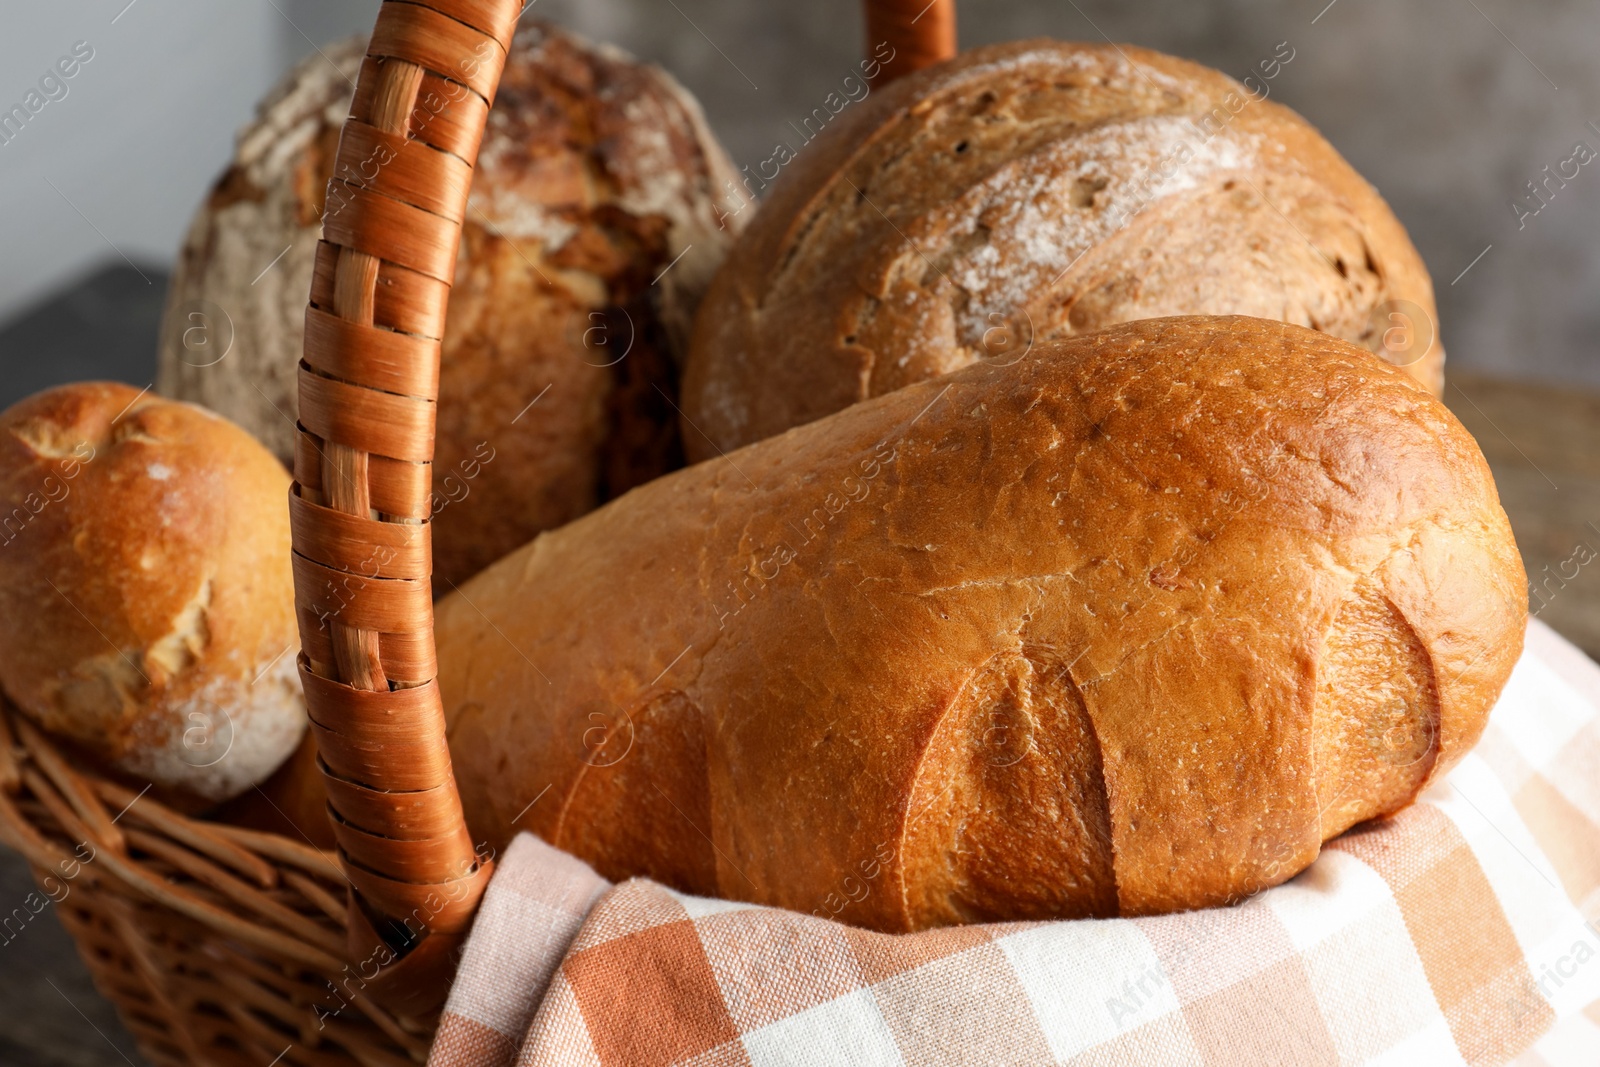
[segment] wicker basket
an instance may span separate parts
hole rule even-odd
[[[338,173],[355,174],[376,151],[390,160],[361,187],[335,180],[317,259],[300,374],[301,409],[291,506],[303,683],[329,794],[337,854],[292,839],[183,816],[144,795],[84,772],[27,721],[0,707],[0,834],[28,860],[95,978],[152,1064],[395,1065],[423,1061],[463,942],[493,866],[468,837],[449,761],[435,676],[429,516],[436,388],[446,306],[477,148],[522,5],[518,0],[385,0],[340,144]],[[890,42],[897,52],[881,78],[927,65],[955,52],[953,0],[869,0],[868,42]],[[412,125],[422,103],[430,120]]]

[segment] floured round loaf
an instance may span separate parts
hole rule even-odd
[[[483,142],[465,223],[443,348],[434,475],[435,571],[443,583],[459,581],[541,530],[560,525],[608,498],[681,463],[671,343],[686,336],[693,310],[734,231],[719,224],[734,172],[687,91],[662,70],[543,24],[531,23],[517,33]],[[166,395],[203,403],[256,433],[287,464],[292,456],[307,293],[331,302],[331,278],[313,279],[313,263],[330,174],[365,45],[352,40],[307,59],[262,106],[258,120],[240,134],[237,156],[193,221],[172,285],[163,332],[159,389]],[[425,121],[429,102],[420,100],[412,124]]]
[[[1216,71],[1141,48],[1036,40],[981,48],[887,86],[842,114],[788,163],[763,207],[737,243],[702,304],[684,382],[685,445],[691,460],[708,458],[877,395],[983,360],[1011,361],[1033,343],[1136,319],[1179,314],[1244,314],[1302,325],[1374,347],[1436,393],[1443,387],[1431,281],[1407,234],[1378,195],[1307,122],[1268,98],[1272,81],[1252,79],[1253,91]],[[1289,79],[1294,69],[1276,58],[1268,68]]]
[[[225,800],[266,779],[295,748],[308,728],[299,680],[287,503],[289,476],[275,458],[240,428],[194,405],[171,402],[118,383],[84,383],[47,390],[0,413],[0,619],[0,685],[29,718],[128,775],[154,784],[168,795],[202,804]]]
[[[437,605],[440,676],[457,779],[473,833],[496,844],[529,829],[614,878],[644,873],[684,889],[793,908],[890,931],[956,922],[1151,913],[1222,903],[1286,879],[1315,859],[1322,842],[1359,821],[1403,808],[1472,746],[1520,651],[1527,609],[1523,569],[1486,463],[1471,437],[1434,396],[1362,348],[1294,326],[1243,318],[1150,319],[1036,347],[1013,366],[978,365],[891,393],[645,486],[510,555]]]

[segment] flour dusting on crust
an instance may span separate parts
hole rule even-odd
[[[295,651],[291,649],[270,665],[257,665],[258,677],[216,677],[184,699],[145,719],[142,741],[118,762],[130,774],[186,790],[208,801],[228,800],[269,777],[298,746],[308,726]]]
[[[1138,215],[1161,201],[1212,184],[1222,174],[1247,170],[1257,162],[1253,137],[1224,135],[1201,141],[1187,118],[1157,116],[1130,122],[1103,125],[1074,139],[1054,143],[1041,153],[1011,162],[956,200],[941,216],[954,222],[946,232],[948,243],[959,245],[982,230],[987,239],[944,270],[951,281],[970,295],[958,322],[958,340],[973,348],[996,317],[1025,305],[1084,254],[1129,224]]]

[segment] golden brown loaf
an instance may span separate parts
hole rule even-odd
[[[1204,66],[1141,49],[1035,40],[982,48],[892,84],[843,114],[785,165],[765,204],[732,250],[702,304],[683,385],[684,443],[691,460],[707,458],[848,406],[983,359],[1004,362],[1038,340],[1084,333],[1123,321],[1177,314],[1244,314],[1290,322],[1377,347],[1437,394],[1443,375],[1430,279],[1407,234],[1378,195],[1307,122],[1268,98],[1273,82],[1257,76],[1250,89]],[[1291,47],[1264,64],[1275,74],[1294,56]]]
[[[889,931],[963,921],[1145,913],[1214,904],[1286,879],[1316,857],[1321,842],[1360,820],[1399,809],[1473,745],[1520,649],[1526,608],[1523,571],[1488,469],[1472,438],[1431,394],[1363,349],[1301,328],[1261,320],[1192,318],[1143,321],[1039,346],[1012,367],[983,364],[901,390],[645,486],[504,559],[438,605],[440,674],[456,772],[472,829],[494,843],[529,829],[614,877],[644,873],[679,887],[830,915]]]
[[[240,428],[196,406],[167,401],[117,383],[88,383],[51,389],[0,414],[0,619],[0,684],[30,718],[125,773],[190,800],[221,801],[267,778],[294,749],[308,726],[298,679],[287,498],[290,478],[273,456]]]
[[[443,348],[435,470],[435,565],[440,584],[463,579],[541,530],[559,525],[632,486],[681,463],[668,337],[686,334],[694,307],[733,234],[717,221],[734,172],[687,91],[661,70],[540,23],[518,31],[482,147],[465,225]],[[264,105],[257,123],[241,134],[237,156],[193,221],[169,295],[159,387],[167,395],[200,402],[241,422],[288,463],[292,454],[306,295],[329,306],[332,277],[314,277],[313,264],[338,137],[364,46],[352,41],[307,60]],[[423,98],[412,124],[434,121]]]

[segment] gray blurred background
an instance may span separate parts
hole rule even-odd
[[[962,42],[971,45],[1036,35],[1136,43],[1199,60],[1241,78],[1286,41],[1295,57],[1273,83],[1273,97],[1303,112],[1379,188],[1408,228],[1434,275],[1451,367],[1493,374],[1449,399],[1489,454],[1532,577],[1583,542],[1600,552],[1600,392],[1512,385],[1502,379],[1600,386],[1600,159],[1546,190],[1547,205],[1519,222],[1514,199],[1534,208],[1527,186],[1572,157],[1579,142],[1600,152],[1600,5],[1591,0],[971,0],[958,0]],[[49,384],[89,377],[151,382],[162,289],[191,212],[231,154],[234,132],[286,68],[329,40],[371,27],[378,0],[0,0],[0,114],[20,102],[44,72],[82,40],[95,56],[0,154],[0,407]],[[857,0],[533,0],[528,13],[613,42],[672,71],[697,95],[737,163],[757,163],[854,68],[862,47]],[[134,1064],[139,1058],[108,1005],[96,997],[61,928],[50,918],[0,947],[0,1065]],[[1600,590],[1586,573],[1582,593],[1565,593],[1544,617],[1592,652],[1600,652]],[[30,886],[26,870],[0,848],[0,905],[23,899]]]
[[[1600,211],[1600,166],[1585,166],[1519,227],[1514,197],[1534,206],[1526,185],[1571,157],[1579,141],[1600,151],[1600,4],[1585,0],[1196,0],[959,0],[961,39],[969,45],[1033,35],[1133,42],[1196,59],[1241,77],[1285,40],[1296,56],[1273,85],[1275,97],[1304,113],[1387,197],[1421,249],[1439,289],[1443,339],[1456,366],[1545,381],[1600,384]],[[96,49],[63,100],[49,104],[12,143],[0,145],[0,358],[10,375],[64,380],[81,361],[81,343],[5,330],[43,299],[107,264],[122,268],[72,312],[94,319],[96,300],[139,301],[137,289],[158,290],[193,207],[230,154],[233,132],[284,69],[324,41],[371,26],[377,0],[94,0],[44,5],[4,0],[0,37],[0,110],[18,102],[46,68],[80,39]],[[791,118],[807,113],[852,69],[862,47],[857,0],[818,0],[802,5],[763,0],[533,0],[528,12],[614,42],[671,70],[697,94],[737,163],[766,159]],[[141,320],[137,339],[153,348],[153,329]]]

